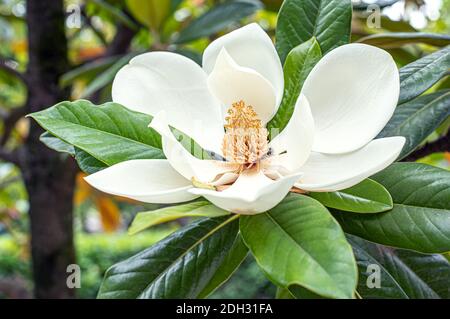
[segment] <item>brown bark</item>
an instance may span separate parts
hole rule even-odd
[[[73,239],[73,227],[72,204],[76,166],[71,158],[65,158],[47,148],[38,140],[43,131],[35,122],[31,121],[29,137],[25,143],[22,168],[30,204],[31,244],[35,290],[35,298],[73,298],[75,294],[74,290],[67,288],[66,279],[68,275],[66,271],[68,265],[75,263],[75,253]],[[29,63],[26,76],[29,87],[28,112],[35,112],[49,107],[69,97],[69,93],[59,89],[58,82],[60,76],[68,69],[67,44],[65,28],[63,0],[44,1],[40,0],[27,0],[27,18],[29,49]]]

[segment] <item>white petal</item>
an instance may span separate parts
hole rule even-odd
[[[301,169],[304,174],[295,186],[303,190],[321,192],[335,191],[345,189],[355,185],[374,174],[384,169],[397,159],[405,143],[405,138],[398,136],[374,140],[364,147],[354,152],[345,154],[332,154],[312,153],[309,159]]]
[[[121,69],[117,74],[113,82],[112,95],[113,101],[133,110],[154,116],[162,110],[167,111],[169,124],[188,135],[205,149],[218,152],[223,136],[223,124],[220,104],[218,100],[211,95],[207,86],[207,75],[195,62],[183,56],[167,52],[153,52],[140,55],[131,60],[129,64]]]
[[[251,105],[264,125],[273,117],[277,109],[276,102],[276,98],[273,86],[262,76],[257,72],[252,69],[241,67],[235,63],[224,47],[220,52],[213,70],[208,78],[208,85],[210,90],[222,103],[222,107],[224,118],[227,114],[227,110],[231,107],[233,103],[243,100],[247,105]]]
[[[327,54],[313,69],[304,84],[302,92],[307,97],[310,104],[315,124],[316,133],[313,151],[325,153],[343,153],[353,151],[365,145],[378,135],[390,119],[398,102],[399,92],[399,74],[395,63],[391,56],[384,50],[372,46],[361,44],[350,44],[339,47]]]
[[[305,96],[301,95],[298,99],[292,116],[285,129],[271,141],[270,146],[271,151],[276,155],[286,152],[285,156],[278,157],[279,160],[277,164],[284,167],[293,172],[298,170],[306,161],[310,155],[314,139],[314,122],[308,101]]]
[[[275,181],[265,176],[262,171],[257,173],[250,171],[244,171],[233,185],[227,189],[221,192],[210,190],[197,188],[193,188],[189,190],[192,194],[199,195],[204,197],[215,205],[223,209],[234,213],[251,215],[261,213],[269,210],[278,204],[288,193],[301,174],[297,174],[281,178]]]
[[[212,160],[200,160],[187,151],[173,135],[168,125],[165,112],[159,112],[153,119],[150,126],[158,132],[162,137],[162,141],[163,151],[166,157],[172,166],[176,171],[190,181],[193,177],[202,182],[210,182],[215,179],[217,175],[232,171],[237,169],[237,165],[225,162]]]
[[[283,96],[284,85],[283,68],[276,50],[271,39],[261,27],[257,23],[252,23],[219,38],[211,43],[204,52],[203,59],[203,67],[208,74],[212,72],[220,52],[224,47],[236,63],[243,67],[253,69],[269,81],[270,81],[275,90],[276,95],[277,107],[280,103]]]
[[[171,166],[167,160],[132,160],[117,164],[84,178],[93,187],[103,192],[115,195],[130,198],[139,201],[149,203],[164,203],[168,204],[188,201],[197,198],[186,190],[192,188],[191,182],[176,172]]]

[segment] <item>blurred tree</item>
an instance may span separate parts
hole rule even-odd
[[[33,260],[33,269],[35,285],[35,297],[40,298],[74,298],[74,290],[67,287],[66,282],[67,275],[66,270],[68,265],[75,263],[75,253],[73,239],[72,213],[73,209],[72,200],[75,174],[77,170],[74,161],[68,157],[60,157],[40,142],[39,138],[43,130],[35,123],[31,123],[28,137],[20,153],[18,162],[22,169],[30,200],[31,249]],[[70,93],[59,88],[58,82],[61,75],[68,70],[67,40],[65,34],[65,15],[63,0],[54,0],[50,2],[45,2],[37,0],[27,0],[27,20],[28,31],[29,61],[26,73],[26,82],[28,86],[28,100],[25,108],[27,113],[35,112],[68,98]]]

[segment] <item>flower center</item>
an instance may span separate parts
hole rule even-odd
[[[266,128],[262,127],[261,122],[252,106],[245,104],[243,100],[238,102],[233,103],[231,108],[229,109],[225,127],[226,133],[223,140],[222,149],[224,157],[230,162],[240,164],[247,167],[259,163],[260,159],[268,153],[268,132]]]

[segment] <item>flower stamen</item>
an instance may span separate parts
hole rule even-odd
[[[228,114],[225,127],[226,133],[223,140],[222,149],[224,157],[230,162],[240,164],[244,167],[249,166],[258,165],[260,159],[268,153],[268,132],[266,128],[262,127],[261,121],[258,117],[252,106],[246,105],[244,101],[233,103],[232,107],[228,110]]]

